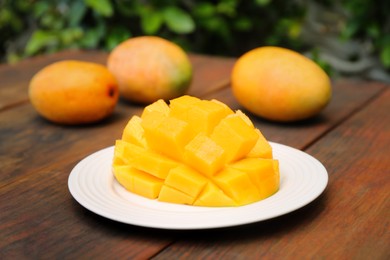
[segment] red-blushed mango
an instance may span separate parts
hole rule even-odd
[[[107,64],[108,68],[115,76],[118,82],[121,96],[129,101],[146,104],[151,103],[159,99],[168,100],[183,95],[189,87],[192,79],[192,67],[187,54],[181,47],[172,42],[156,36],[141,36],[128,39],[113,49],[108,58]]]
[[[117,83],[113,75],[102,65],[89,62],[70,60],[66,60],[53,63],[45,67],[35,74],[30,82],[29,89],[29,97],[33,106],[41,116],[55,123],[72,125],[92,123],[102,120],[112,113],[118,100],[119,92]]]
[[[307,119],[317,114],[329,103],[331,96],[331,83],[327,74],[314,62],[308,58],[294,51],[288,49],[277,47],[268,46],[254,49],[246,53],[238,59],[232,70],[231,82],[233,93],[239,103],[249,111],[259,116],[269,120],[287,122]]]

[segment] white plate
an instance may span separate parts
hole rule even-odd
[[[281,180],[280,185],[280,190],[272,196],[264,200],[248,205],[237,207],[198,207],[166,203],[141,197],[125,190],[115,179],[111,171],[111,166],[114,147],[109,147],[94,153],[79,162],[71,172],[68,181],[69,190],[72,195],[82,206],[99,215],[117,221],[140,226],[165,229],[197,229],[218,228],[252,223],[276,217],[288,213],[304,206],[311,202],[321,194],[326,187],[328,180],[327,171],[319,161],[311,156],[299,150],[283,145],[271,142],[275,158],[279,159]]]

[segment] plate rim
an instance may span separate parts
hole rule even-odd
[[[83,173],[82,169],[97,157],[107,154],[113,154],[114,146],[105,147],[88,155],[82,159],[74,166],[69,175],[68,180],[68,188],[73,198],[82,206],[88,210],[96,214],[109,219],[126,224],[150,228],[177,230],[185,230],[208,229],[231,227],[259,222],[285,215],[306,206],[320,196],[325,190],[328,184],[329,178],[326,168],[324,166],[319,160],[307,153],[298,149],[282,144],[269,141],[274,151],[274,154],[281,150],[289,152],[304,158],[309,161],[319,169],[318,173],[320,176],[322,182],[316,185],[320,185],[314,193],[294,205],[288,208],[285,207],[284,210],[280,210],[268,216],[263,214],[263,217],[254,217],[250,218],[246,217],[243,221],[233,221],[229,223],[222,222],[218,223],[207,223],[187,225],[179,224],[178,223],[172,224],[143,221],[137,221],[134,219],[121,217],[113,212],[107,211],[107,208],[101,208],[90,203],[80,192],[82,188],[80,183],[75,181]],[[236,207],[200,207],[198,208],[215,209],[219,212],[227,211],[228,215],[234,213],[234,210],[239,211],[240,209],[253,208],[264,203],[268,199],[266,199],[247,205]],[[172,208],[179,207],[194,207],[192,206],[171,204]],[[273,195],[270,198],[274,196],[280,192],[280,190]],[[111,158],[105,158],[106,160],[110,159],[111,163],[112,157]],[[192,212],[183,214],[186,216]],[[141,198],[145,200],[150,200],[145,198]],[[112,174],[115,183],[116,181]],[[118,198],[122,200],[124,198]]]

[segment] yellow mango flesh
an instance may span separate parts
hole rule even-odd
[[[246,172],[242,171],[232,168],[227,167],[219,173],[213,179],[216,184],[222,189],[222,191],[235,201],[239,205],[243,205],[252,203],[260,200],[261,199],[259,190],[257,189],[255,185],[251,180],[249,176]]]
[[[136,169],[130,166],[127,165],[123,166],[116,166],[114,171],[116,179],[128,190],[132,192],[151,199],[156,199],[159,194],[164,181],[153,176],[149,174]]]
[[[125,162],[125,165],[129,165],[137,169],[148,173],[151,175],[161,179],[165,179],[167,177],[170,170],[178,166],[178,163],[175,161],[151,150],[140,147],[130,143],[117,140],[116,145],[120,144],[120,146],[123,146],[122,153],[118,152],[117,156]]]
[[[184,162],[195,169],[207,176],[212,176],[218,171],[222,169],[226,161],[226,157],[224,149],[213,141],[213,140],[204,134],[200,133],[194,138],[185,146],[184,157]]]
[[[126,126],[123,132],[122,136],[122,140],[128,142],[135,144],[142,147],[146,147],[147,145],[146,140],[144,136],[144,130],[142,126],[141,125],[141,118],[137,116],[133,116],[129,121]]]
[[[208,179],[198,172],[190,167],[184,165],[180,165],[169,172],[169,174],[165,180],[165,184],[169,186],[174,187],[180,191],[187,194],[192,197],[195,198],[198,196],[208,182]]]
[[[190,127],[188,123],[173,117],[162,117],[156,118],[152,123],[152,120],[145,120],[145,123],[142,124],[145,130],[145,137],[149,146],[156,151],[163,154],[176,160],[181,160],[184,152],[184,147],[192,136]]]
[[[167,185],[163,185],[160,192],[158,199],[159,201],[179,204],[183,204],[192,205],[194,201],[194,197],[187,195],[187,194]]]
[[[238,115],[231,115],[233,116],[228,116],[220,121],[220,122],[214,129],[210,137],[213,140],[224,149],[227,155],[227,161],[229,162],[241,159],[250,152],[255,145],[259,136],[256,132],[254,128],[249,125]]]
[[[273,157],[272,152],[272,148],[271,146],[263,135],[259,129],[255,129],[255,131],[258,135],[258,139],[257,139],[256,143],[252,149],[246,156],[246,157],[257,158],[265,158],[272,159]]]
[[[113,162],[113,170],[116,180],[129,191],[144,197],[164,202],[208,207],[237,206],[249,204],[268,197],[279,190],[279,170],[278,161],[273,159],[271,146],[259,130],[255,128],[251,120],[241,111],[234,112],[222,102],[215,100],[202,100],[198,98],[189,96],[183,96],[170,101],[169,106],[164,100],[159,100],[145,108],[141,116],[134,116],[130,119],[123,132],[122,139],[116,141]]]
[[[227,106],[221,103],[215,102],[211,102],[206,100],[202,100],[188,96],[184,96],[176,99],[172,106],[170,113],[171,116],[182,120],[188,123],[195,136],[198,132],[203,132],[209,135],[220,120],[228,115],[233,113]]]
[[[194,201],[193,205],[198,206],[238,206],[238,205],[232,198],[227,195],[216,185],[211,182],[208,182],[204,189],[202,190],[201,194],[197,197],[195,203]]]
[[[253,158],[247,158],[231,164],[227,167],[231,168],[236,169],[241,171],[247,173],[252,182],[257,188],[260,194],[260,198],[263,199],[273,194],[278,190],[279,186],[279,179],[280,181],[279,172],[278,161],[273,159]]]

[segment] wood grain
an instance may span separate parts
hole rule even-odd
[[[321,259],[325,258],[334,259],[389,259],[390,223],[390,163],[389,159],[390,149],[390,115],[390,92],[387,88],[381,93],[380,97],[369,104],[308,148],[307,152],[320,160],[328,170],[330,181],[325,193],[312,203],[300,210],[278,218],[260,223],[240,227],[183,234],[179,240],[159,254],[155,259],[213,259],[217,258],[230,259]]]
[[[124,126],[132,115],[141,113],[143,107],[121,100],[111,118],[97,124],[74,127],[55,125],[39,117],[28,101],[27,88],[30,77],[40,68],[57,60],[72,58],[104,63],[108,54],[97,52],[79,52],[75,51],[34,58],[12,66],[0,65],[0,74],[0,259],[82,258],[87,259],[127,258],[136,259],[193,259],[298,258],[365,259],[389,259],[389,252],[389,168],[389,122],[390,100],[388,88],[384,83],[340,79],[334,82],[334,93],[331,104],[316,118],[303,122],[291,124],[280,124],[266,121],[249,114],[255,125],[261,129],[268,139],[305,150],[323,162],[329,172],[330,178],[329,185],[325,193],[312,203],[299,210],[275,219],[244,226],[211,230],[187,231],[168,231],[144,228],[114,222],[94,214],[80,206],[71,196],[67,187],[67,179],[72,168],[83,158],[93,152],[113,144],[121,135]],[[236,109],[242,109],[233,96],[229,86],[230,71],[236,60],[229,58],[204,56],[192,54],[190,57],[194,67],[194,77],[189,93],[204,98],[216,98]]]
[[[143,229],[114,222],[89,212],[72,199],[67,187],[67,179],[70,171],[76,162],[71,161],[66,164],[54,164],[38,171],[29,177],[6,186],[0,190],[0,208],[1,216],[0,231],[0,245],[1,259],[46,259],[61,258],[74,259],[81,255],[86,256],[90,259],[111,258],[108,256],[115,256],[115,258],[131,258],[146,259],[157,253],[163,247],[170,243],[172,239],[171,235],[160,235],[147,232]]]

